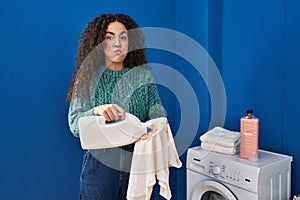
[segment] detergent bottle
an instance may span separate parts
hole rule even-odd
[[[240,157],[244,159],[248,159],[251,161],[256,161],[258,158],[258,146],[259,126],[259,119],[253,115],[253,110],[246,110],[246,115],[243,116],[240,120]]]
[[[147,126],[147,124],[140,121],[137,117],[130,113],[126,113],[126,116],[124,120],[109,122],[107,122],[104,116],[86,116],[80,117],[78,121],[79,135],[81,145],[83,149],[101,149],[117,147],[127,145],[132,143],[151,131],[151,128]]]

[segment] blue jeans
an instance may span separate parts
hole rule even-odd
[[[83,160],[82,171],[80,177],[80,199],[85,200],[126,200],[126,196],[129,178],[129,175],[134,145],[132,144],[123,147],[97,150],[93,150],[85,151]]]

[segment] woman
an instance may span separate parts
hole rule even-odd
[[[100,115],[104,116],[107,121],[122,120],[126,117],[126,112],[133,114],[139,118],[143,122],[153,118],[165,116],[165,114],[153,77],[146,66],[147,62],[147,57],[145,52],[144,37],[138,25],[133,19],[126,15],[122,14],[102,14],[88,23],[80,38],[80,42],[76,58],[77,66],[72,79],[68,93],[67,99],[70,103],[68,119],[71,132],[77,137],[79,136],[77,121],[82,116]],[[131,144],[122,147],[85,152],[80,179],[80,195],[81,199],[113,200],[122,199],[126,199],[126,195],[133,149],[135,144]]]

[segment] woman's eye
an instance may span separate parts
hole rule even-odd
[[[108,40],[112,40],[114,38],[110,36],[106,36],[105,39]]]
[[[127,40],[127,36],[123,36],[122,35],[121,40]]]

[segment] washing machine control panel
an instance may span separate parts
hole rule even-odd
[[[220,165],[213,162],[210,162],[209,166],[209,170],[208,171],[209,175],[211,175],[215,178],[217,178],[229,180],[237,182],[241,181],[240,180],[240,172],[236,169],[231,169],[227,167],[224,165]]]
[[[196,157],[188,157],[188,164],[187,168],[196,172],[210,177],[216,180],[238,186],[239,187],[247,188],[247,190],[254,192],[258,192],[258,178],[259,172],[254,170],[254,171],[249,168],[245,168],[245,165],[243,165],[239,162],[232,162],[229,160],[224,160],[221,158],[214,159],[210,159],[206,157],[202,158]]]
[[[208,166],[208,170],[205,172],[210,176],[218,180],[225,182],[230,183],[234,185],[241,186],[245,187],[252,191],[257,191],[257,186],[258,182],[256,174],[249,171],[243,169],[236,166],[232,166],[228,164],[222,164],[211,161],[210,161],[207,166]]]

